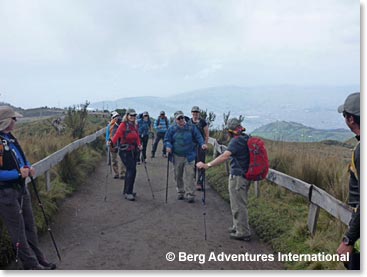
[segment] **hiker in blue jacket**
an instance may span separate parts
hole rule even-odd
[[[168,130],[169,126],[169,121],[167,117],[166,116],[164,111],[162,111],[161,110],[160,115],[154,124],[154,128],[156,131],[157,132],[155,141],[153,146],[151,159],[152,157],[154,159],[157,148],[159,141],[161,140],[163,141],[167,130]],[[162,154],[163,157],[167,157],[166,154],[166,148],[163,142],[163,147]]]
[[[146,153],[149,137],[149,133],[152,132],[152,123],[150,119],[149,113],[146,110],[138,120],[139,133],[141,140],[141,144],[142,142],[143,149],[141,152],[141,157],[138,158],[138,165],[140,162],[146,162]]]
[[[35,170],[26,157],[17,139],[13,136],[12,131],[14,130],[16,122],[22,115],[16,112],[10,106],[1,106],[0,109],[0,219],[7,228],[9,234],[15,250],[16,260],[20,259],[24,270],[51,270],[56,269],[56,265],[47,261],[42,251],[39,247],[37,230],[33,213],[30,193],[25,182],[26,178],[30,176],[35,176]]]
[[[195,199],[194,172],[193,168],[195,164],[196,152],[196,143],[203,149],[208,149],[199,130],[194,126],[186,122],[182,111],[178,111],[174,114],[175,120],[175,124],[170,127],[165,135],[164,142],[168,154],[173,153],[171,157],[174,165],[174,173],[177,186],[177,190],[178,194],[177,199],[180,200],[186,199],[189,203],[193,203]]]

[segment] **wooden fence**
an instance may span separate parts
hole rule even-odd
[[[270,169],[266,179],[271,182],[306,198],[309,202],[308,228],[312,235],[315,235],[317,224],[320,208],[321,208],[348,226],[352,213],[352,211],[350,207],[329,194],[315,185],[309,184],[301,180],[272,169]],[[224,152],[228,148],[224,145],[220,145],[214,138],[209,138],[209,144],[213,145],[213,157]],[[256,196],[260,196],[259,183],[255,181],[255,192]]]
[[[103,128],[92,134],[80,139],[73,142],[61,149],[41,160],[33,164],[37,174],[33,177],[35,178],[41,175],[45,174],[46,182],[46,190],[48,191],[51,189],[50,172],[51,169],[63,160],[66,155],[81,147],[94,141],[100,136],[105,133],[106,128]],[[27,178],[26,183],[30,182],[29,178]]]

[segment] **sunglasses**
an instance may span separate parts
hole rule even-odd
[[[342,113],[344,118],[347,117],[348,113],[347,115],[347,112],[343,111],[343,113]]]
[[[185,118],[182,116],[180,116],[176,119],[179,120],[183,120]]]
[[[129,114],[130,116],[135,117],[136,117],[136,114]]]
[[[13,120],[16,121],[17,121],[17,118],[16,117],[12,117]]]

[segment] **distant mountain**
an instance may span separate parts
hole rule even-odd
[[[353,135],[351,131],[344,129],[318,129],[312,128],[296,122],[277,121],[272,123],[268,124],[254,130],[251,135],[255,136],[259,136],[265,138],[273,140],[293,142],[314,142],[334,140],[344,142],[350,139]]]
[[[19,107],[15,107],[7,103],[1,102],[0,101],[0,105],[8,106],[12,107],[15,111],[20,113],[24,117],[33,117],[52,116],[56,116],[61,114],[65,111],[63,109],[55,108],[43,107],[28,109],[24,109]]]
[[[285,86],[263,87],[252,87],[224,86],[201,89],[178,94],[167,97],[145,97],[123,98],[112,101],[107,101],[91,103],[89,107],[101,110],[106,109],[112,110],[118,108],[134,108],[139,112],[148,111],[154,118],[158,115],[160,110],[164,110],[170,117],[175,111],[180,110],[189,115],[191,110],[192,106],[196,105],[205,110],[212,111],[217,115],[214,127],[220,127],[223,121],[223,113],[231,112],[231,117],[235,116],[244,115],[245,119],[244,124],[249,132],[263,125],[276,121],[287,121],[291,120],[297,122],[320,129],[328,129],[345,128],[345,123],[341,116],[336,110],[339,105],[344,102],[347,95],[358,90],[360,86],[338,86],[332,87],[320,86],[304,87],[283,85]]]

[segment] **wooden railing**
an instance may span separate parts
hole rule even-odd
[[[73,142],[61,149],[41,160],[33,164],[34,169],[35,167],[36,175],[33,177],[35,178],[44,174],[46,179],[46,190],[48,191],[51,189],[50,172],[51,169],[63,160],[66,155],[81,147],[94,141],[100,136],[105,133],[106,128],[103,128],[92,134],[80,139]],[[28,177],[26,181],[27,183],[30,181]]]
[[[306,198],[309,202],[308,228],[312,235],[315,235],[320,208],[323,209],[334,217],[347,225],[351,219],[352,211],[349,206],[335,198],[317,186],[307,183],[301,180],[278,171],[270,169],[266,179],[271,182]],[[209,144],[213,145],[213,157],[224,152],[228,148],[224,145],[220,145],[214,138],[209,138]],[[255,193],[258,197],[260,195],[259,188],[259,183],[255,181]]]

